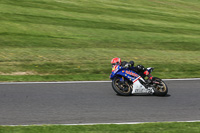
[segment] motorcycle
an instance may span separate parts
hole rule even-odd
[[[162,79],[155,77],[152,79],[150,83],[148,83],[148,79],[145,79],[145,76],[142,76],[142,74],[137,74],[140,72],[137,72],[129,68],[124,68],[119,65],[113,65],[111,75],[110,73],[110,78],[112,81],[112,87],[117,94],[120,95],[126,96],[133,95],[151,95],[162,96],[166,96],[168,92],[168,88],[166,84]],[[151,67],[150,67],[146,69],[149,73],[149,74],[155,69]]]

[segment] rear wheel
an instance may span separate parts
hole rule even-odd
[[[112,86],[115,92],[120,95],[126,96],[131,95],[132,89],[132,85],[128,80],[126,81],[127,80],[121,81],[120,82],[121,77],[115,77],[112,82]]]
[[[153,81],[154,91],[154,95],[159,96],[163,96],[167,95],[168,91],[168,88],[165,82],[158,78],[154,78]]]

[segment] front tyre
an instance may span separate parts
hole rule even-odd
[[[120,82],[121,77],[115,77],[112,81],[112,86],[115,92],[120,95],[124,96],[128,96],[131,95],[132,89],[132,85],[128,80],[126,81],[127,80],[121,81]]]
[[[166,96],[168,92],[168,88],[165,82],[159,78],[154,78],[153,81],[154,95],[159,96]]]

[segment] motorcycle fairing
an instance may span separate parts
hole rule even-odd
[[[148,66],[147,70],[150,74],[154,69],[155,68],[149,67]]]
[[[140,77],[138,74],[133,71],[126,68],[124,68],[118,65],[114,65],[116,66],[113,66],[111,76],[110,74],[110,79],[112,79],[117,75],[122,75],[120,76],[124,77],[129,80],[133,82],[139,77]]]
[[[135,80],[133,83],[132,95],[133,94],[146,94],[153,93],[153,89],[149,87],[148,89],[144,87],[144,84],[143,86],[139,80],[142,80],[144,83],[144,79],[141,77],[139,77],[136,79]]]
[[[115,65],[114,67],[113,65],[112,72],[110,75],[110,79],[112,79],[116,76],[119,75],[125,78],[121,78],[120,81],[124,81],[124,80],[128,79],[128,80],[133,82],[132,94],[140,94],[145,93],[145,94],[149,93],[148,94],[153,92],[153,89],[151,88],[146,89],[141,83],[139,80],[143,80],[141,81],[145,82],[144,79],[135,72],[126,68],[124,68],[118,65]]]

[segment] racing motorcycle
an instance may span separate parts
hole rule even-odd
[[[112,87],[117,94],[125,96],[134,95],[150,95],[163,96],[167,95],[168,91],[168,88],[166,84],[162,79],[155,77],[154,77],[149,84],[148,79],[145,79],[145,77],[141,75],[143,74],[137,74],[140,72],[137,72],[129,68],[125,68],[120,66],[121,65],[113,65],[111,75],[110,73],[110,78],[112,81]],[[155,69],[151,67],[147,68],[147,70],[150,73]]]

